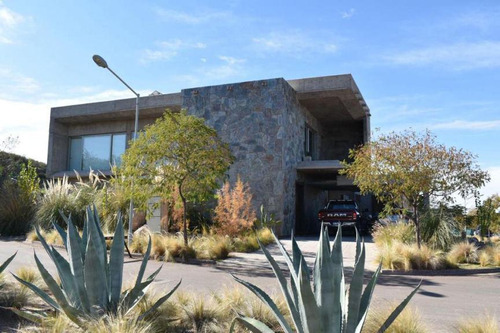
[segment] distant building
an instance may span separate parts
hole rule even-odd
[[[287,80],[280,78],[186,89],[178,93],[166,94],[155,94],[140,98],[140,129],[160,117],[166,108],[176,111],[186,109],[188,113],[204,118],[207,124],[215,128],[223,140],[229,143],[236,160],[229,170],[229,179],[234,182],[239,174],[241,179],[250,184],[256,209],[263,204],[267,211],[283,222],[281,234],[290,234],[293,228],[298,234],[318,231],[317,212],[330,199],[349,198],[357,200],[362,209],[371,210],[371,198],[359,196],[357,187],[337,172],[341,169],[340,161],[347,158],[349,149],[370,140],[370,116],[369,109],[351,75],[343,75]],[[51,108],[47,173],[49,177],[74,176],[74,169],[84,176],[90,168],[109,174],[110,163],[120,163],[120,155],[125,151],[127,143],[132,137],[134,126],[135,98],[87,104]]]

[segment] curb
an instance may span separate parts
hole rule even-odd
[[[484,268],[480,269],[462,269],[428,270],[414,270],[410,271],[390,270],[383,270],[380,275],[393,276],[399,275],[408,276],[461,276],[466,276],[479,274],[483,274],[500,273],[500,268]]]

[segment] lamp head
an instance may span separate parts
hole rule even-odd
[[[104,68],[108,68],[107,62],[100,56],[98,55],[93,55],[92,59],[98,66]]]

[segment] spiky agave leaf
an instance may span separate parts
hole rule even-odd
[[[3,263],[2,264],[1,266],[0,264],[0,274],[2,273],[14,258],[16,256],[17,252],[16,250],[16,253],[15,253],[10,257]]]

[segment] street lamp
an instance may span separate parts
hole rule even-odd
[[[140,95],[134,90],[123,80],[111,69],[109,67],[107,63],[101,56],[97,55],[93,55],[92,59],[98,66],[107,69],[127,87],[136,97],[135,119],[133,139],[134,141],[137,137],[138,128],[139,110],[139,99]],[[129,211],[130,209],[129,216],[128,239],[128,245],[130,246],[132,241],[133,233],[132,227],[133,217],[133,210],[134,206],[133,202],[133,198],[131,196]],[[133,187],[133,182],[132,185]]]

